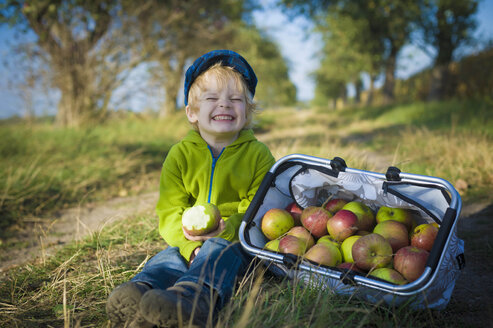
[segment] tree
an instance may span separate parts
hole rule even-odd
[[[459,1],[449,0],[429,0],[423,2],[421,8],[422,15],[419,24],[423,36],[423,40],[426,45],[430,45],[435,49],[436,53],[434,61],[434,71],[429,96],[429,100],[435,100],[442,99],[445,94],[446,86],[449,74],[448,69],[449,64],[454,60],[454,55],[457,49],[471,41],[473,31],[477,25],[475,16],[478,6],[478,0],[463,0]]]
[[[61,94],[56,119],[57,123],[66,126],[77,126],[92,120],[98,120],[105,115],[112,93],[124,81],[125,73],[139,62],[132,59],[131,51],[121,51],[130,39],[123,22],[115,19],[118,6],[117,0],[98,0],[92,1],[74,0],[70,1],[54,0],[27,1],[21,0],[10,0],[3,4],[1,11],[2,21],[34,32],[37,37],[36,44],[38,49],[37,53],[50,68],[47,78],[53,87],[59,90]]]
[[[258,104],[263,108],[285,106],[293,105],[296,101],[296,87],[290,79],[288,73],[288,68],[285,60],[282,56],[278,46],[267,36],[263,32],[258,30],[255,26],[242,24],[235,29],[235,36],[228,46],[233,50],[238,52],[244,56],[254,69],[258,79],[258,84],[256,90],[255,98]]]
[[[366,22],[354,26],[358,29],[357,34],[365,35],[366,38],[355,37],[349,46],[358,51],[369,54],[370,62],[374,63],[372,70],[378,69],[380,59],[383,59],[383,65],[385,80],[383,90],[385,100],[389,102],[394,99],[395,76],[398,54],[401,49],[409,40],[414,24],[419,16],[419,1],[403,0],[399,1],[385,0],[356,1],[342,0],[312,0],[305,2],[298,0],[285,0],[281,2],[285,8],[294,13],[308,15],[320,24],[321,18],[325,16],[345,17],[356,22]],[[363,51],[368,43],[371,45]]]
[[[136,16],[136,23],[146,52],[153,63],[150,67],[154,79],[161,82],[165,91],[165,102],[159,113],[159,117],[165,117],[177,109],[177,102],[185,67],[191,61],[204,53],[213,49],[222,48],[227,41],[233,37],[235,26],[249,10],[246,1],[237,1],[233,2],[225,0],[191,0],[187,1],[177,0],[150,0],[143,3],[139,3],[131,1],[125,2],[125,8]]]

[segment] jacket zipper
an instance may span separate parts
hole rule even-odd
[[[222,149],[220,153],[217,157],[214,157],[213,152],[210,146],[208,144],[208,148],[211,154],[212,158],[212,164],[211,171],[209,188],[208,199],[208,203],[210,203],[212,191],[213,179],[215,168],[217,161],[223,152],[225,148]]]

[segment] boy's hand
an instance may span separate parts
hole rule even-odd
[[[182,228],[184,234],[186,238],[187,239],[193,241],[204,241],[211,238],[215,237],[221,233],[225,228],[225,223],[223,219],[221,218],[217,229],[207,234],[202,235],[198,236],[193,236],[187,233],[183,227]]]

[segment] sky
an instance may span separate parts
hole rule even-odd
[[[310,77],[310,73],[314,71],[318,66],[317,52],[321,47],[320,37],[314,33],[305,33],[310,27],[310,23],[301,18],[291,20],[278,9],[271,8],[266,11],[259,11],[255,13],[254,18],[258,26],[263,29],[279,44],[283,57],[287,60],[290,71],[289,76],[297,88],[298,100],[303,101],[308,101],[314,96],[314,83]],[[8,68],[3,64],[9,60],[8,44],[14,42],[16,37],[7,26],[0,26],[0,119],[16,115],[22,116],[24,106],[19,93],[9,88],[9,82],[16,78],[14,68]],[[431,63],[431,59],[422,51],[412,46],[407,46],[402,50],[398,69],[396,73],[398,78],[405,78],[427,67]],[[484,0],[480,2],[477,17],[479,24],[475,35],[480,38],[493,40],[493,0]],[[38,91],[33,98],[37,114],[54,114],[56,105],[57,95],[46,97],[42,91]],[[126,105],[137,111],[150,107],[146,101],[150,98],[144,93],[135,92],[135,98],[127,100]]]

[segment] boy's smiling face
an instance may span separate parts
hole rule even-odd
[[[221,82],[211,77],[207,82],[207,87],[203,90],[198,98],[197,108],[193,110],[187,105],[186,112],[188,119],[192,124],[196,123],[202,138],[208,142],[213,142],[214,140],[223,141],[229,140],[234,141],[247,122],[246,115],[246,101],[244,93],[232,78]]]

